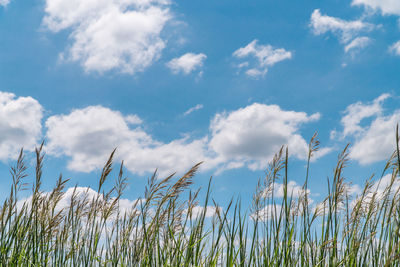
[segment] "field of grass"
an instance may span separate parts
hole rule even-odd
[[[400,266],[400,199],[398,181],[400,159],[397,146],[382,173],[382,177],[391,177],[390,181],[378,189],[371,180],[367,180],[357,197],[351,197],[349,191],[350,185],[343,177],[343,171],[348,161],[348,146],[339,155],[334,172],[328,182],[328,194],[321,203],[310,203],[308,186],[308,171],[313,154],[318,150],[319,144],[315,136],[310,140],[307,172],[301,192],[290,192],[287,185],[288,149],[283,147],[269,164],[265,176],[258,184],[254,193],[252,206],[243,208],[239,200],[232,200],[228,206],[218,207],[210,194],[211,180],[207,191],[191,191],[193,178],[201,163],[196,165],[179,179],[172,176],[158,180],[155,173],[149,180],[142,198],[136,201],[130,211],[119,208],[127,184],[122,165],[114,187],[107,191],[103,185],[110,175],[113,165],[113,152],[104,167],[95,194],[83,193],[76,188],[66,204],[64,199],[67,181],[60,178],[52,192],[42,192],[41,181],[43,159],[42,146],[36,150],[35,181],[33,185],[26,185],[26,167],[22,150],[11,172],[13,181],[10,194],[1,206],[0,215],[0,266],[7,266]],[[283,198],[274,196],[274,186],[278,178],[283,184]],[[28,188],[32,188],[32,197],[22,203],[19,194]],[[199,194],[205,194],[205,201],[198,203]],[[212,218],[208,216],[210,209],[214,212]],[[198,209],[199,204],[206,208]]]

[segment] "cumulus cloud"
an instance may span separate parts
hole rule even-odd
[[[374,10],[380,11],[382,14],[387,15],[400,15],[400,2],[396,0],[353,0],[351,5],[361,5]]]
[[[300,125],[320,119],[318,113],[309,116],[305,112],[285,111],[274,105],[265,105],[255,103],[244,108],[229,112],[217,113],[210,125],[210,133],[201,138],[193,139],[188,135],[168,142],[163,142],[156,140],[142,128],[142,124],[132,124],[133,117],[137,123],[137,119],[134,115],[125,116],[119,112],[100,106],[92,106],[82,109],[73,110],[70,114],[50,116],[46,121],[47,135],[46,133],[48,154],[56,156],[65,156],[69,158],[68,167],[73,170],[84,172],[89,172],[101,168],[112,150],[117,147],[117,158],[125,161],[127,169],[134,173],[143,174],[153,172],[157,167],[161,177],[175,171],[182,173],[200,161],[205,161],[203,169],[217,169],[222,170],[245,167],[255,170],[265,168],[267,163],[279,149],[283,145],[288,145],[290,154],[300,159],[306,159],[308,145],[299,132]]]
[[[346,53],[350,52],[354,52],[364,48],[370,44],[372,40],[368,37],[357,37],[348,44],[346,45],[344,49]]]
[[[175,74],[182,73],[186,75],[202,67],[204,62],[204,61],[207,57],[205,54],[201,53],[197,54],[191,53],[187,53],[178,58],[175,58],[170,61],[166,64],[168,68],[170,68],[173,73]]]
[[[267,72],[269,67],[271,67],[277,63],[284,60],[291,59],[292,57],[292,53],[282,48],[274,48],[270,45],[259,45],[258,40],[254,40],[246,46],[238,49],[233,54],[234,57],[241,59],[252,57],[256,60],[256,64],[251,64],[248,62],[243,62],[237,65],[240,68],[246,68],[245,73],[249,76],[256,78],[259,77],[263,77]]]
[[[16,97],[13,93],[0,92],[0,126],[1,130],[0,135],[0,160],[15,159],[18,155],[18,150],[22,148],[22,147],[27,150],[33,150],[38,143],[41,133],[41,121],[43,114],[43,109],[39,102],[31,97]]]
[[[283,145],[288,145],[290,153],[296,157],[302,159],[306,159],[308,144],[299,133],[299,129],[302,124],[318,120],[320,116],[318,113],[308,116],[305,112],[285,111],[276,105],[267,105],[255,103],[246,107],[227,113],[220,113],[216,115],[210,125],[211,137],[209,144],[210,149],[218,155],[216,160],[219,162],[230,163],[245,163],[251,169],[260,169],[265,168],[266,164],[280,148]]]
[[[51,116],[46,122],[48,143],[47,148],[49,154],[58,156],[65,155],[71,158],[68,164],[69,169],[84,172],[89,172],[99,168],[104,164],[109,154],[114,148],[118,148],[118,158],[122,159],[126,162],[126,166],[131,172],[142,174],[154,171],[155,168],[159,168],[160,175],[165,175],[169,172],[174,171],[178,171],[182,172],[187,170],[199,161],[204,160],[204,150],[205,140],[201,139],[188,142],[187,138],[177,139],[169,143],[163,143],[155,140],[139,126],[132,128],[129,127],[130,117],[124,117],[120,112],[111,110],[101,106],[91,106],[86,108],[72,111],[71,114]]]
[[[391,115],[387,116],[378,116],[365,131],[361,138],[358,139],[352,148],[350,153],[350,157],[358,161],[362,164],[367,164],[375,162],[382,160],[388,159],[395,149],[395,132],[396,126],[400,121],[400,111],[398,110]]]
[[[364,130],[360,125],[361,121],[364,119],[369,118],[376,115],[381,116],[383,109],[382,107],[383,101],[391,96],[388,94],[383,94],[377,98],[371,103],[365,104],[360,101],[350,105],[347,107],[344,113],[345,115],[342,117],[341,122],[344,128],[343,133],[343,137],[350,135],[358,134]]]
[[[133,74],[144,70],[160,57],[161,53],[165,46],[165,42],[160,35],[172,16],[168,8],[169,0],[50,0],[46,0],[45,15],[43,23],[47,28],[54,32],[68,29],[72,31],[70,35],[72,43],[62,57],[69,60],[80,62],[86,71],[102,72],[112,70]]]
[[[192,107],[186,111],[184,112],[184,116],[186,116],[190,114],[195,111],[199,110],[203,108],[203,105],[201,104],[197,104],[196,106]]]
[[[4,6],[4,7],[8,5],[10,1],[11,0],[0,0],[0,6]]]
[[[397,43],[392,44],[389,48],[389,52],[390,52],[398,56],[400,56],[400,41],[395,42]]]
[[[400,110],[396,110],[392,113],[388,115],[383,114],[383,109],[382,105],[384,100],[388,98],[389,94],[383,94],[370,103],[365,104],[360,102],[348,106],[341,121],[343,128],[342,138],[348,136],[354,138],[354,144],[351,148],[349,156],[361,164],[368,164],[388,159],[395,149],[395,132],[396,126],[400,121]],[[369,118],[372,122],[362,125],[363,120]]]

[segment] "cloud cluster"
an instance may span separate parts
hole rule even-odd
[[[170,3],[166,0],[46,0],[45,15],[43,22],[46,27],[55,33],[68,28],[71,32],[70,37],[72,43],[62,58],[70,60],[80,62],[86,71],[102,72],[111,70],[115,70],[131,74],[142,71],[151,65],[160,55],[165,46],[165,42],[162,38],[161,34],[166,24],[172,17],[168,7]]]
[[[346,53],[350,51],[354,51],[365,47],[371,42],[371,38],[363,36],[361,37],[358,35],[363,32],[368,32],[376,27],[372,24],[364,22],[361,20],[357,20],[349,21],[338,18],[325,15],[322,15],[319,9],[317,9],[312,12],[310,23],[310,27],[315,35],[322,35],[330,32],[339,38],[340,42],[345,45],[344,49]]]
[[[239,68],[246,68],[245,72],[247,75],[255,78],[262,77],[267,73],[269,67],[271,67],[277,63],[284,60],[291,59],[292,57],[292,53],[282,48],[274,48],[270,45],[259,45],[258,40],[254,40],[244,47],[240,48],[233,53],[233,56],[239,59],[247,58],[251,57],[256,60],[255,64],[251,64],[247,61],[243,62],[238,65]]]
[[[90,172],[103,166],[112,150],[117,147],[117,159],[125,161],[125,165],[129,171],[142,175],[153,172],[157,167],[161,177],[175,171],[181,173],[187,170],[200,161],[205,161],[202,168],[206,170],[215,169],[222,170],[245,167],[255,170],[263,169],[282,145],[288,145],[290,155],[300,159],[306,159],[308,145],[300,133],[300,128],[303,124],[315,121],[321,117],[319,113],[308,115],[303,112],[281,110],[280,106],[255,103],[233,111],[217,113],[210,123],[209,132],[200,138],[193,138],[187,134],[168,142],[159,141],[153,138],[151,134],[144,129],[143,122],[139,116],[131,114],[125,115],[118,111],[101,106],[89,106],[85,108],[72,110],[69,114],[51,115],[45,122],[46,133],[42,135],[42,118],[43,108],[36,100],[30,97],[22,97],[16,98],[13,94],[0,92],[0,123],[2,130],[0,137],[0,161],[16,157],[21,146],[28,150],[32,150],[41,139],[45,138],[47,143],[45,148],[48,154],[56,157],[67,156],[69,169],[81,172]],[[201,108],[201,106],[195,106],[192,110]]]
[[[281,145],[289,144],[291,155],[304,160],[307,153],[307,143],[298,132],[300,125],[320,118],[318,113],[310,116],[303,112],[285,111],[274,105],[265,105],[256,103],[246,107],[229,113],[220,113],[215,116],[210,125],[210,134],[198,139],[192,139],[188,136],[167,143],[155,140],[138,125],[132,128],[128,125],[127,118],[117,111],[99,106],[93,106],[73,111],[69,114],[52,116],[46,122],[49,153],[53,155],[64,155],[71,158],[67,167],[74,170],[88,172],[101,167],[110,152],[114,147],[118,147],[118,158],[125,160],[126,166],[131,172],[142,174],[152,172],[155,168],[159,169],[161,175],[167,175],[169,171],[183,172],[198,162],[204,160],[204,168],[209,169],[217,167],[227,169],[246,166],[252,169],[262,169],[279,149]]]
[[[201,53],[197,54],[191,53],[186,53],[180,57],[176,58],[173,59],[166,64],[169,69],[175,74],[182,73],[186,75],[202,67],[204,62],[204,61],[207,57],[205,54]]]
[[[374,12],[379,12],[383,15],[393,15],[400,16],[400,1],[394,0],[353,0],[352,3],[353,6],[362,6],[369,10],[376,11]],[[400,56],[400,41],[393,43],[389,48],[389,52],[393,53],[395,55]]]
[[[343,132],[341,133],[341,137],[352,137],[354,140],[354,144],[351,148],[349,157],[364,165],[388,159],[395,149],[395,132],[396,126],[400,121],[400,110],[396,110],[386,116],[383,112],[383,102],[390,96],[387,94],[383,94],[370,103],[357,102],[347,107],[342,118],[341,122],[343,126]],[[369,119],[370,123],[363,123],[365,119]]]
[[[46,121],[48,146],[47,147],[49,154],[58,156],[63,155],[70,157],[71,159],[68,164],[69,169],[84,172],[89,172],[99,168],[104,164],[109,154],[114,148],[118,148],[117,157],[124,160],[128,169],[132,172],[142,174],[152,172],[158,167],[161,175],[167,175],[169,171],[177,171],[182,172],[190,168],[196,163],[204,158],[204,140],[200,140],[188,141],[187,138],[177,139],[167,143],[156,141],[139,126],[132,128],[128,125],[130,116],[124,117],[121,113],[101,106],[91,106],[86,108],[72,111],[70,114],[52,116]]]

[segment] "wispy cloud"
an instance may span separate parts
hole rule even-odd
[[[195,111],[199,110],[203,108],[203,105],[201,104],[197,104],[196,106],[192,107],[186,111],[184,112],[184,116],[186,116],[190,114]]]
[[[339,38],[339,42],[343,44],[345,52],[354,52],[366,47],[371,43],[371,38],[364,36],[360,37],[359,34],[363,32],[368,32],[374,29],[375,25],[365,22],[361,20],[353,20],[351,21],[325,15],[322,15],[319,9],[315,9],[312,14],[310,21],[310,26],[312,30],[315,35],[322,35],[330,32],[334,35]]]
[[[351,52],[353,53],[364,48],[368,46],[372,41],[369,37],[358,37],[356,38],[346,45],[344,49],[346,53]]]
[[[255,78],[263,77],[267,72],[269,67],[271,67],[277,63],[292,58],[292,52],[288,51],[283,48],[275,48],[270,45],[259,45],[258,40],[254,40],[244,47],[240,48],[233,53],[233,56],[239,59],[249,58],[253,57],[256,61],[255,64],[251,64],[248,61],[240,63],[236,66],[239,68],[246,68],[245,73],[249,76]]]
[[[389,48],[389,52],[390,52],[398,56],[400,56],[400,41],[395,42],[397,43],[392,44]]]

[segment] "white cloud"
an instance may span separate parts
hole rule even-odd
[[[282,110],[279,106],[273,105],[267,105],[255,103],[246,107],[227,113],[220,113],[216,115],[210,125],[211,135],[209,146],[217,155],[216,161],[225,163],[230,162],[245,162],[250,169],[260,169],[265,168],[266,164],[280,148],[283,145],[288,144],[290,154],[301,159],[305,159],[307,154],[308,148],[307,142],[303,138],[298,131],[302,124],[313,121],[318,120],[320,116],[318,113],[310,116],[303,112],[287,111]]]
[[[365,132],[356,142],[352,148],[350,152],[350,157],[358,161],[362,164],[367,164],[375,162],[382,160],[388,159],[395,150],[396,147],[395,142],[395,132],[396,126],[400,121],[400,111],[398,110],[391,115],[387,116],[379,116],[372,122],[370,126],[366,128]]]
[[[291,59],[292,57],[292,53],[282,48],[274,48],[270,45],[259,45],[258,40],[254,40],[246,46],[238,49],[233,54],[234,57],[241,59],[244,58],[253,57],[257,60],[255,66],[251,66],[247,68],[250,65],[249,62],[245,62],[238,64],[238,68],[243,68],[247,67],[246,73],[247,75],[255,78],[264,76],[267,72],[269,67],[271,67],[277,63],[284,60]]]
[[[125,121],[130,124],[132,125],[136,125],[144,123],[143,122],[139,116],[135,115],[127,115],[129,116],[125,116]]]
[[[395,193],[400,189],[400,181],[398,177],[393,177],[392,174],[386,174],[381,178],[375,181],[371,187],[367,190],[362,202],[360,203],[362,195],[364,188],[362,189],[356,184],[357,190],[351,193],[356,197],[351,203],[351,207],[354,207],[358,202],[363,207],[368,210],[372,207],[376,209],[377,205],[371,205],[372,199],[377,204],[384,205],[383,201],[387,196],[389,200],[394,198]],[[390,191],[389,189],[390,186]]]
[[[382,102],[391,96],[388,94],[383,94],[375,99],[372,103],[368,104],[363,104],[362,102],[358,102],[350,105],[346,108],[344,115],[341,120],[341,122],[344,128],[343,133],[343,137],[350,135],[358,134],[363,131],[363,128],[359,125],[363,119],[369,118],[373,116],[380,115],[382,114]]]
[[[307,143],[299,133],[300,126],[308,122],[318,120],[321,115],[317,113],[310,116],[303,112],[287,111],[281,110],[277,105],[265,105],[256,103],[228,113],[224,112],[216,115],[210,124],[210,133],[201,138],[191,139],[189,135],[167,142],[157,141],[138,124],[132,124],[139,119],[135,115],[125,116],[119,112],[100,106],[91,106],[83,109],[73,110],[70,114],[50,116],[46,122],[47,132],[46,137],[48,142],[46,149],[50,155],[69,157],[68,167],[73,170],[84,172],[89,172],[102,167],[112,150],[117,147],[117,159],[124,160],[128,170],[134,173],[143,174],[153,172],[157,167],[161,177],[176,171],[181,173],[187,170],[200,161],[205,161],[203,169],[207,170],[216,168],[220,171],[235,168],[247,167],[254,170],[263,169],[282,145],[288,145],[290,154],[300,159],[306,159],[308,148]],[[331,150],[323,148],[317,158]]]
[[[190,114],[195,111],[199,110],[203,108],[203,105],[201,104],[197,104],[196,106],[192,107],[186,111],[184,112],[184,116],[186,116]]]
[[[370,44],[371,43],[371,39],[368,37],[357,37],[348,44],[346,45],[344,49],[346,53],[353,51],[353,52],[364,48]]]
[[[178,58],[175,58],[170,61],[166,64],[168,68],[170,68],[173,73],[175,74],[182,73],[186,75],[203,66],[204,61],[207,57],[205,54],[201,53],[197,54],[191,53],[187,53]]]
[[[268,204],[262,209],[250,215],[253,220],[259,219],[257,220],[266,221],[273,219],[275,220],[275,219],[279,218],[282,212],[282,206],[278,204]]]
[[[315,35],[322,35],[330,32],[339,38],[340,43],[344,44],[344,50],[346,53],[351,52],[353,56],[356,51],[363,49],[371,43],[371,38],[363,36],[361,37],[357,36],[362,32],[366,32],[370,31],[376,27],[372,24],[368,23],[358,20],[349,21],[338,18],[325,15],[322,15],[319,9],[315,9],[311,15],[310,26],[312,30]]]
[[[42,106],[37,101],[31,97],[16,97],[13,93],[0,92],[0,126],[1,130],[0,135],[0,160],[15,159],[18,155],[18,150],[23,148],[29,151],[33,150],[38,143],[41,133],[41,122],[43,110]]]
[[[43,22],[45,26],[53,32],[57,32],[67,29],[71,30],[70,38],[73,42],[62,58],[74,61],[80,62],[86,71],[102,72],[112,70],[116,70],[131,74],[142,71],[148,67],[159,58],[166,42],[160,36],[166,24],[172,16],[168,8],[169,1],[165,0],[46,0],[45,15]]]
[[[388,98],[389,94],[383,94],[371,103],[365,104],[358,102],[348,106],[341,121],[343,128],[342,137],[350,136],[355,140],[353,145],[350,150],[349,158],[356,160],[361,164],[367,164],[377,162],[383,160],[388,159],[395,149],[395,132],[396,126],[400,121],[400,110],[395,110],[392,114],[384,115],[382,105],[384,100]],[[368,118],[372,121],[366,125],[361,125],[362,121]]]
[[[389,51],[398,56],[400,56],[400,41],[397,41],[397,42],[393,44],[389,47]]]
[[[213,206],[207,206],[205,213],[205,218],[211,218],[216,215],[217,211],[217,209],[219,209],[218,212],[222,212],[222,208]],[[192,218],[195,219],[202,215],[205,209],[203,206],[194,206],[192,209]],[[186,215],[189,211],[187,208],[185,211],[185,213]]]
[[[351,5],[362,5],[366,7],[370,8],[374,10],[379,10],[385,15],[400,15],[400,2],[396,0],[353,0]]]
[[[293,181],[289,181],[287,184],[287,190],[288,198],[292,198],[291,197],[294,199],[298,198],[303,195],[304,195],[304,191],[303,186],[302,186],[296,183],[298,182]],[[284,184],[276,183],[274,185],[274,197],[279,198],[283,198],[284,196]],[[310,191],[311,190],[307,189],[307,195],[311,194],[310,193]]]
[[[100,168],[105,162],[110,152],[116,147],[118,147],[117,157],[124,160],[128,169],[132,172],[142,174],[155,171],[153,170],[158,167],[161,175],[166,175],[170,172],[177,171],[182,172],[187,170],[195,164],[204,159],[204,152],[205,140],[201,139],[199,140],[189,141],[185,138],[174,140],[169,143],[163,143],[155,140],[141,128],[139,126],[132,129],[128,126],[129,121],[121,113],[99,106],[93,106],[82,109],[73,111],[67,115],[52,116],[46,122],[48,143],[47,148],[49,154],[56,155],[65,155],[72,158],[68,163],[68,167],[73,170],[87,172]]]
[[[11,0],[0,0],[0,6],[4,6],[4,7],[8,5],[10,1]]]

